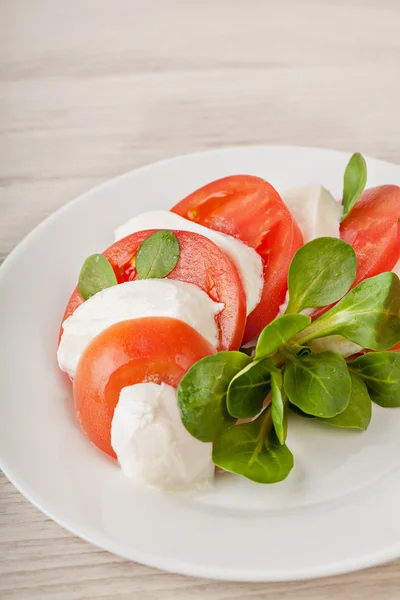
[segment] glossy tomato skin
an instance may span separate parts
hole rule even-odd
[[[196,233],[181,231],[175,231],[180,245],[180,257],[174,270],[168,275],[169,279],[177,280],[195,284],[208,294],[214,301],[224,303],[224,308],[216,318],[220,336],[218,350],[231,350],[239,348],[242,340],[246,321],[246,298],[242,283],[235,266],[229,258],[212,242],[203,236]],[[135,269],[135,258],[140,245],[155,230],[149,230],[132,234],[115,243],[103,252],[104,256],[110,261],[119,283],[130,280],[137,279],[137,273]],[[72,314],[83,301],[76,287],[67,305],[62,321]]]
[[[302,235],[298,226],[288,209],[274,188],[261,178],[247,175],[235,175],[215,181],[197,190],[173,207],[172,211],[183,217],[234,237],[254,248],[262,257],[264,265],[264,284],[260,302],[253,312],[248,316],[243,343],[253,340],[269,322],[276,318],[280,305],[284,302],[287,289],[287,277],[289,265],[294,254],[303,242]]]
[[[145,318],[119,322],[105,330],[93,339],[83,354],[79,362],[73,384],[73,389],[77,418],[83,430],[92,443],[104,452],[115,457],[111,444],[111,423],[120,392],[123,387],[148,381],[159,383],[166,383],[176,388],[186,371],[197,361],[216,352],[215,348],[195,330],[185,323],[176,319],[161,317],[147,317]]]
[[[348,217],[341,224],[340,232],[341,238],[354,248],[357,258],[357,272],[355,285],[367,278],[372,277],[383,272],[392,270],[400,257],[400,187],[393,185],[385,185],[365,190]]]

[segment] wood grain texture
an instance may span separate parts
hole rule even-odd
[[[77,195],[119,173],[168,156],[227,145],[275,143],[315,145],[362,152],[400,162],[400,77],[400,5],[397,0],[282,0],[276,3],[265,0],[71,0],[2,0],[0,8],[0,260],[47,215]],[[213,582],[163,573],[116,558],[72,536],[38,512],[0,475],[0,598],[5,599],[44,599],[69,600],[131,598],[138,599],[204,599],[219,600],[262,599],[307,600],[394,599],[400,596],[400,561],[345,576],[304,582],[266,585]]]

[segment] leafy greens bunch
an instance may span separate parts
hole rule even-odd
[[[356,275],[356,257],[352,247],[340,239],[324,237],[313,240],[300,248],[291,262],[288,277],[289,298],[286,313],[266,326],[259,337],[251,357],[242,351],[222,352],[202,359],[190,368],[178,386],[178,403],[183,423],[191,435],[204,442],[213,442],[213,461],[219,467],[260,483],[273,483],[286,479],[294,464],[293,456],[286,444],[289,408],[305,417],[315,418],[331,426],[367,430],[371,417],[371,401],[385,407],[400,407],[400,353],[388,351],[400,341],[400,279],[393,273],[387,272],[365,280],[352,288]],[[361,193],[366,181],[365,164],[360,154],[352,157],[345,174],[344,207],[345,219]],[[312,352],[309,344],[312,340],[337,334],[371,351],[349,362],[333,351]],[[306,309],[329,306],[337,303],[313,322]]]

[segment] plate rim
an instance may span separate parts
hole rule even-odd
[[[367,553],[351,560],[336,561],[327,567],[321,567],[305,570],[296,570],[280,572],[256,569],[252,572],[248,569],[232,571],[229,567],[211,567],[158,556],[133,550],[128,553],[122,552],[110,539],[100,540],[102,534],[93,535],[86,529],[76,524],[68,518],[62,520],[53,514],[52,510],[45,507],[46,503],[39,500],[34,492],[27,491],[0,465],[3,472],[9,480],[23,497],[48,518],[75,536],[96,547],[107,551],[120,558],[169,573],[219,581],[272,583],[311,580],[340,575],[374,567],[397,559],[400,555],[400,543],[389,546],[385,552]]]

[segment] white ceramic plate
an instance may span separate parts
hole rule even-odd
[[[191,494],[168,495],[139,488],[124,476],[115,462],[99,452],[84,437],[75,422],[70,388],[58,371],[56,361],[57,334],[62,313],[85,257],[110,245],[113,240],[113,228],[142,210],[170,207],[193,190],[211,180],[231,174],[245,173],[263,176],[279,190],[309,182],[321,182],[339,198],[348,155],[334,151],[291,147],[251,147],[227,149],[180,157],[133,171],[85,194],[47,219],[14,250],[0,269],[0,466],[19,490],[43,512],[79,536],[118,555],[156,567],[185,574],[233,580],[292,580],[340,573],[380,563],[400,556],[400,522],[398,508],[400,496],[400,411],[373,407],[373,420],[367,433],[341,431],[294,416],[290,423],[288,443],[295,456],[295,467],[286,482],[263,487],[227,473],[217,478],[214,489]],[[400,167],[370,159],[368,184],[400,183]]]

